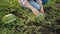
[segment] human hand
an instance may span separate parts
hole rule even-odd
[[[42,6],[41,8],[41,13],[45,14],[44,13],[44,10]]]
[[[44,9],[42,4],[42,0],[38,0],[38,3],[41,7],[40,11],[41,9],[41,13],[45,14],[44,13]]]

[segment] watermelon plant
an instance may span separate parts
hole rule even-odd
[[[32,12],[30,9],[22,7],[18,2],[18,0],[0,0],[0,34],[60,34],[60,9],[56,6],[57,2],[56,4],[57,1],[59,4],[60,0],[51,0],[46,4],[44,6],[45,12],[44,16],[43,14],[39,14],[41,15],[37,18],[36,17]],[[46,14],[46,15],[45,16],[45,14]]]

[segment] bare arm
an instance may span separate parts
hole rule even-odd
[[[39,11],[30,5],[30,7],[29,7],[36,16],[37,16],[41,13]]]
[[[27,2],[26,1],[26,6],[31,9],[33,13],[37,16],[41,13],[37,10],[37,9],[33,7]]]

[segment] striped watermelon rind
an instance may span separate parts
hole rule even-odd
[[[15,21],[16,21],[17,17],[15,15],[11,14],[6,14],[8,15],[3,16],[1,20],[1,22],[7,24],[7,23],[11,23]]]

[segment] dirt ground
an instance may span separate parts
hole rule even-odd
[[[57,8],[59,8],[60,10],[60,2],[57,2],[56,4]]]

